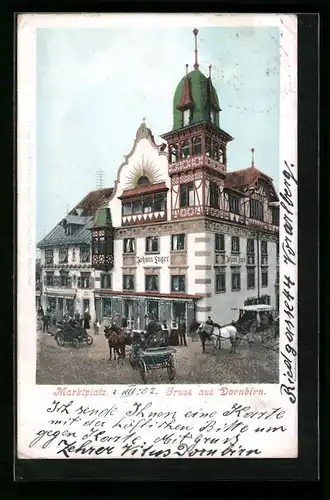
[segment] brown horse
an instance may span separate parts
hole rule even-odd
[[[112,359],[112,350],[114,353],[114,360],[116,360],[116,353],[117,355],[117,363],[125,358],[125,346],[131,344],[131,340],[129,335],[122,329],[116,325],[112,325],[104,328],[104,334],[108,341],[109,351],[109,361],[113,360]]]

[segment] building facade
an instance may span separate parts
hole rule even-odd
[[[66,215],[38,245],[41,252],[40,264],[41,268],[41,275],[39,283],[41,290],[40,302],[45,310],[49,308],[58,311],[59,315],[67,313],[72,315],[76,312],[82,313],[88,308],[93,318],[95,314],[94,285],[94,270],[91,264],[91,229],[93,222],[93,218],[98,208],[113,193],[110,188],[97,191],[92,191],[79,202],[77,206]]]
[[[220,108],[218,96],[212,82],[211,67],[207,78],[199,69],[196,47],[194,70],[186,73],[176,88],[173,101],[173,129],[161,136],[165,142],[156,145],[152,132],[143,121],[137,131],[133,147],[118,170],[114,188],[108,190],[108,196],[103,198],[84,226],[91,235],[78,244],[91,244],[88,268],[93,285],[87,290],[74,284],[73,275],[86,272],[81,267],[70,271],[72,275],[70,292],[73,298],[58,292],[56,304],[61,306],[61,297],[72,308],[72,299],[79,303],[82,311],[89,300],[90,313],[99,318],[122,316],[135,328],[144,328],[150,318],[176,323],[181,318],[189,327],[195,320],[202,321],[211,316],[213,320],[223,324],[235,318],[238,313],[232,310],[251,303],[268,303],[277,307],[279,206],[277,194],[271,178],[255,167],[253,149],[251,165],[240,171],[228,171],[227,149],[234,138],[220,127]],[[59,281],[64,268],[58,256],[65,242],[67,246],[67,267],[72,262],[70,240],[62,240],[52,255],[52,269],[56,266]],[[54,299],[54,287],[50,291],[46,286],[45,295],[49,301]],[[49,254],[51,238],[41,244]],[[47,275],[49,263],[44,256],[43,269]],[[74,210],[69,217],[82,217]],[[198,31],[194,30],[197,45]]]

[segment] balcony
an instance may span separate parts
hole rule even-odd
[[[187,266],[187,252],[185,251],[171,251],[170,258],[170,265],[173,267],[183,267]]]
[[[217,171],[224,173],[226,169],[224,164],[219,161],[213,159],[206,155],[201,154],[199,155],[192,155],[186,158],[179,159],[176,161],[169,164],[169,175],[174,174],[180,172],[182,172],[196,168],[207,165]]]

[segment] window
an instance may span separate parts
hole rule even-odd
[[[239,253],[240,251],[240,241],[239,237],[233,236],[232,235],[231,242],[231,252],[234,253]]]
[[[89,273],[81,273],[81,275],[78,279],[78,288],[83,288],[87,289],[90,288],[91,282],[91,277]]]
[[[61,273],[60,278],[60,285],[61,287],[65,287],[69,286],[69,278],[68,273]]]
[[[263,204],[264,203],[259,200],[255,199],[251,198],[253,199],[250,199],[250,218],[257,220],[263,221],[264,219],[264,209]]]
[[[101,277],[101,288],[104,289],[111,289],[112,287],[112,283],[111,274],[102,274]]]
[[[199,137],[194,137],[192,140],[192,150],[194,155],[197,155],[202,154],[202,147],[201,138]]]
[[[239,291],[241,287],[241,282],[240,284],[241,279],[240,272],[240,267],[236,266],[231,268],[232,286],[232,291]]]
[[[160,194],[156,194],[154,198],[154,210],[157,211],[161,211],[165,210],[165,194],[163,193],[158,193]]]
[[[82,246],[80,249],[80,261],[84,263],[86,263],[90,261],[90,250],[89,246]],[[104,238],[101,237],[99,241],[99,253],[105,253],[104,246]]]
[[[54,274],[52,273],[47,273],[46,276],[46,286],[53,286],[54,284]]]
[[[132,215],[132,203],[130,202],[126,202],[122,204],[122,214],[123,216],[127,216]]]
[[[123,252],[124,254],[131,253],[135,253],[135,238],[124,238],[123,243]]]
[[[159,277],[155,275],[146,275],[145,278],[145,290],[148,291],[159,291]]]
[[[67,263],[68,261],[68,249],[66,248],[60,248],[59,251],[59,262],[62,263]]]
[[[230,194],[229,197],[229,211],[233,213],[239,214],[240,212],[240,202],[239,198],[234,196]]]
[[[215,251],[225,252],[225,239],[224,234],[216,233],[215,236]]]
[[[171,250],[185,250],[185,234],[180,234],[176,235],[172,235],[171,248]]]
[[[263,287],[267,287],[268,285],[268,268],[262,268],[261,271],[261,286]]]
[[[178,146],[176,143],[175,145],[171,145],[169,148],[169,157],[170,163],[173,163],[177,161],[179,156],[178,153]]]
[[[98,235],[93,237],[93,243],[92,241],[93,247],[93,254],[99,254],[103,255],[105,252],[105,240],[104,236],[98,236]],[[87,260],[87,255],[83,257],[84,251],[84,247],[80,248],[80,260],[82,261],[83,258],[86,258]],[[89,255],[88,257],[88,262],[89,260]]]
[[[209,137],[205,137],[205,150],[206,156],[211,157],[211,139]]]
[[[189,157],[190,155],[190,141],[186,140],[181,143],[182,158],[184,159]]]
[[[74,235],[75,231],[76,231],[76,227],[75,226],[71,224],[67,224],[65,227],[65,230],[66,236],[70,236]]]
[[[155,253],[159,252],[159,238],[157,237],[147,237],[146,239],[145,252],[148,253]]]
[[[194,206],[194,186],[193,182],[188,182],[190,183],[181,184],[180,187],[180,207],[193,206]]]
[[[123,290],[134,290],[135,286],[135,280],[133,275],[123,275]]]
[[[147,185],[149,184],[149,180],[147,176],[143,175],[138,179],[137,185],[139,186],[142,185]]]
[[[146,306],[147,304],[146,310],[148,319],[151,320],[158,321],[159,319],[159,302],[155,300],[148,300]]]
[[[171,292],[185,292],[185,276],[181,275],[172,275],[171,278]]]
[[[247,265],[255,265],[255,240],[253,239],[247,239]]]
[[[273,208],[272,211],[272,224],[278,226],[279,226],[279,209],[277,208]]]
[[[145,198],[143,201],[143,213],[151,213],[153,210],[153,198],[149,197],[151,198]]]
[[[225,268],[224,268],[215,273],[215,292],[217,293],[221,293],[226,291],[226,277]]]
[[[102,298],[102,305],[103,313],[103,317],[111,317],[112,311],[112,306],[111,299],[109,298]]]
[[[268,264],[268,248],[267,241],[261,241],[261,266],[267,266]]]
[[[49,249],[51,250],[45,250],[45,264],[48,265],[53,265],[53,249]]]
[[[247,289],[254,289],[255,287],[255,267],[247,267]]]
[[[217,141],[213,141],[212,144],[212,156],[215,161],[219,161],[219,145]]]
[[[209,206],[213,208],[219,208],[219,189],[218,185],[214,182],[213,181],[209,181]]]
[[[140,200],[136,200],[133,202],[133,206],[132,210],[133,214],[138,214],[142,213],[142,201]]]
[[[189,110],[184,110],[182,114],[182,122],[183,126],[188,126],[190,122],[190,110],[188,109]]]
[[[223,164],[224,162],[224,154],[223,149],[220,148],[219,151],[219,162]]]
[[[210,112],[210,119],[211,123],[215,124],[216,120],[216,113],[214,109],[211,109]]]

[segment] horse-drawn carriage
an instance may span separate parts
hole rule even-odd
[[[93,344],[93,339],[91,335],[89,335],[86,329],[75,324],[71,324],[68,322],[58,322],[57,325],[57,330],[55,334],[55,339],[58,345],[63,346],[67,343],[71,344],[73,347],[77,347],[81,343],[85,343],[89,346]]]
[[[170,381],[174,380],[176,372],[174,356],[175,349],[164,344],[166,343],[166,339],[161,337],[157,339],[151,336],[147,337],[144,331],[132,331],[132,344],[129,358],[132,368],[139,368],[141,377],[144,383],[146,383],[147,375],[150,371],[160,369],[166,369]],[[154,348],[149,346],[154,345]]]
[[[255,305],[244,306],[239,309],[232,309],[239,311],[239,318],[231,323],[237,328],[238,336],[237,340],[239,344],[241,337],[248,334],[260,335],[262,344],[267,339],[276,339],[279,334],[279,321],[274,319],[275,309],[273,306],[262,304]]]

